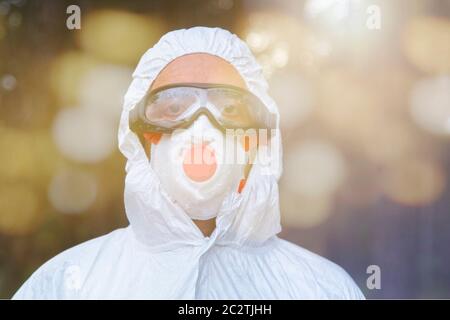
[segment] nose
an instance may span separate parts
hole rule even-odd
[[[201,140],[191,143],[190,147],[185,151],[183,161],[183,170],[187,177],[193,181],[198,182],[203,182],[211,178],[217,170],[217,164],[216,157],[214,148],[209,143],[207,137],[204,136],[207,131],[214,128],[208,117],[205,115],[200,115],[194,122],[192,126],[195,135],[203,138]]]

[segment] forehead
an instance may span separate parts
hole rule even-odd
[[[196,53],[182,56],[175,59],[168,64],[158,75],[153,82],[151,88],[152,91],[159,88],[167,85],[171,85],[179,83],[200,83],[223,84],[236,86],[245,89],[247,88],[245,82],[236,69],[227,61],[219,57],[204,53]]]

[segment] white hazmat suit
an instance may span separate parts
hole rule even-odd
[[[270,111],[278,114],[276,103],[267,95],[267,84],[262,75],[262,71],[244,42],[230,32],[217,28],[196,27],[171,32],[162,37],[158,43],[143,55],[134,73],[132,82],[125,96],[118,135],[119,148],[127,159],[124,197],[126,212],[130,225],[62,252],[39,268],[25,283],[13,297],[19,299],[302,299],[357,299],[364,298],[361,292],[347,273],[337,265],[298,246],[276,237],[281,230],[279,206],[278,181],[282,167],[274,165],[281,163],[281,142],[279,134],[273,140],[273,147],[277,150],[268,170],[257,164],[253,165],[242,193],[233,193],[226,197],[216,220],[216,228],[210,237],[205,237],[181,207],[171,201],[159,181],[137,136],[130,131],[128,118],[130,110],[144,97],[155,78],[166,65],[177,57],[192,53],[206,53],[220,57],[232,64],[244,79],[249,90],[260,98]]]

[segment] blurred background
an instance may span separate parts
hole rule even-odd
[[[450,0],[310,0],[256,1],[220,0],[100,1],[0,0],[0,298],[9,298],[35,269],[62,250],[127,225],[123,204],[124,160],[117,148],[116,136],[123,95],[131,79],[131,74],[141,55],[167,31],[198,25],[223,27],[237,34],[247,42],[264,69],[273,96],[281,110],[285,171],[279,185],[284,229],[281,236],[338,263],[352,276],[368,298],[450,298]],[[81,30],[68,30],[66,7],[76,3],[81,9]],[[381,269],[381,290],[369,290],[366,285],[368,265],[378,265]]]

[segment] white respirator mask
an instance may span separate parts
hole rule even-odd
[[[189,128],[176,130],[171,134],[163,134],[158,143],[151,145],[150,163],[161,183],[162,188],[167,192],[168,196],[184,210],[192,219],[201,220],[207,220],[217,216],[226,196],[233,192],[237,192],[244,177],[244,171],[246,160],[245,152],[241,142],[232,135],[226,135],[212,124],[206,115],[200,115]]]

